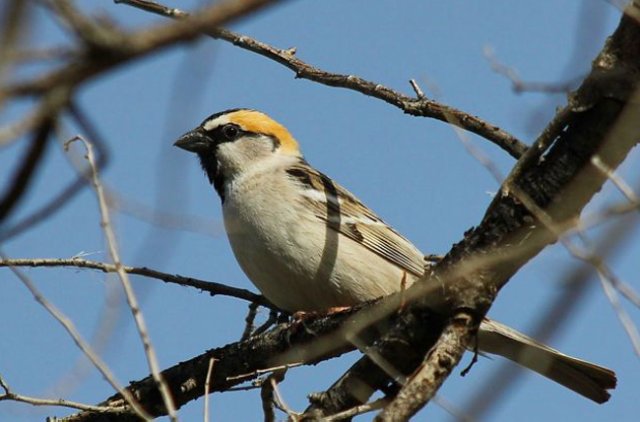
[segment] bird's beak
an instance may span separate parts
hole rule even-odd
[[[179,138],[174,144],[175,146],[194,153],[204,152],[212,147],[211,139],[205,135],[202,130],[202,129],[198,128],[186,133]]]

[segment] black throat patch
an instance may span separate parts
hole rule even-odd
[[[219,168],[218,161],[214,153],[208,151],[208,152],[198,154],[200,161],[201,165],[207,176],[210,182],[214,187],[220,198],[222,203],[224,203],[224,177],[221,172]]]

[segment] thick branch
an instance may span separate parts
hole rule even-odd
[[[449,298],[448,309],[471,309],[482,315],[488,310],[497,293],[518,269],[550,243],[556,240],[559,233],[554,226],[577,218],[580,212],[606,180],[606,176],[590,163],[596,154],[610,168],[616,168],[640,138],[640,97],[638,90],[640,71],[640,31],[634,19],[624,16],[619,26],[595,62],[593,71],[572,99],[570,107],[560,113],[525,156],[518,163],[489,208],[480,225],[467,233],[464,239],[456,245],[435,268],[432,276],[421,285],[416,283],[406,294],[421,297],[420,289],[435,285],[446,291],[444,295]],[[431,293],[423,296],[419,306],[407,309],[410,313],[425,308],[438,309],[438,298]],[[410,342],[407,334],[425,327],[423,322],[410,327],[392,328],[391,333]],[[380,353],[384,359],[395,364],[403,362],[404,356],[385,353],[374,346],[372,353]],[[330,394],[348,395],[348,385],[333,386]],[[374,373],[370,381],[365,377],[362,381],[374,387],[381,382]],[[346,407],[321,409],[323,415],[354,406],[350,403]],[[448,372],[441,372],[441,381],[448,376]],[[464,330],[458,335],[465,336],[470,333]],[[363,356],[361,363],[369,358]]]
[[[408,419],[420,410],[427,402],[433,398],[440,387],[462,356],[470,340],[472,329],[477,328],[470,316],[460,313],[447,324],[435,345],[428,353],[417,371],[413,373],[394,399],[376,418],[376,422],[382,422]]]
[[[215,369],[211,374],[209,392],[224,391],[231,387],[255,378],[260,374],[260,370],[298,363],[313,364],[345,353],[353,348],[347,342],[335,343],[321,355],[317,355],[311,359],[307,359],[309,345],[318,338],[336,331],[354,312],[346,312],[330,317],[325,317],[305,322],[303,327],[296,323],[279,325],[270,331],[258,336],[254,336],[246,340],[215,349],[177,365],[162,372],[163,377],[169,385],[177,408],[196,398],[202,396],[211,358],[215,359]],[[162,416],[166,412],[155,383],[151,377],[130,384],[128,390],[138,399],[140,404],[153,416]],[[97,413],[84,412],[64,419],[68,421],[93,421],[114,420],[111,414],[109,418]],[[106,406],[120,409],[127,406],[122,397],[117,394],[103,402],[100,406]],[[125,412],[118,415],[117,421],[136,421],[140,419],[132,412]],[[293,348],[299,353],[290,353]]]

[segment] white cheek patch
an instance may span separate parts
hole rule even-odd
[[[215,129],[215,128],[225,124],[230,123],[229,117],[228,115],[224,115],[207,121],[203,124],[203,129],[207,131],[209,131]]]
[[[239,151],[237,147],[234,143],[228,142],[224,142],[217,145],[215,154],[219,160],[219,161],[224,162],[230,163],[235,162],[238,157],[241,156],[241,151]]]

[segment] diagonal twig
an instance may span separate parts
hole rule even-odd
[[[375,422],[396,421],[407,420],[421,409],[428,401],[432,399],[446,378],[442,373],[449,373],[460,359],[465,352],[475,325],[474,320],[469,314],[459,313],[452,318],[445,327],[437,342],[429,352],[418,369],[406,382],[393,400],[375,418]]]
[[[49,217],[60,210],[87,185],[86,180],[89,174],[80,174],[48,202],[44,205],[32,213],[10,226],[0,230],[0,243],[18,235],[44,221]],[[100,171],[108,164],[108,153],[104,142],[94,126],[80,108],[71,103],[68,106],[68,110],[74,119],[93,142],[97,153],[97,166]],[[47,113],[55,113],[55,108],[47,110]]]
[[[92,144],[79,136],[66,142],[66,147],[72,142],[81,141],[87,152],[86,158],[91,169],[91,177],[98,201],[101,218],[100,223],[106,238],[109,253],[119,279],[122,285],[141,340],[143,344],[148,363],[149,369],[160,390],[168,415],[172,421],[177,421],[176,410],[168,386],[160,374],[160,368],[155,351],[152,345],[144,317],[139,307],[138,302],[127,273],[124,269],[121,260],[116,238],[110,222],[110,212],[106,201],[106,197],[100,180],[93,150]]]
[[[203,31],[209,36],[229,42],[236,46],[268,58],[286,67],[294,72],[296,77],[309,80],[329,86],[349,89],[386,102],[399,108],[409,115],[428,117],[456,125],[464,129],[479,135],[497,145],[515,158],[519,158],[527,149],[526,145],[504,130],[477,117],[457,109],[429,99],[418,93],[416,98],[410,97],[378,83],[366,80],[357,76],[329,72],[313,66],[297,58],[294,49],[279,49],[250,37],[221,28],[216,28]],[[156,2],[145,0],[119,0],[119,2],[170,18],[183,19],[196,16],[180,10],[164,6]]]
[[[19,161],[20,165],[11,179],[10,179],[5,193],[0,196],[0,222],[6,219],[15,208],[26,193],[37,170],[40,162],[44,156],[44,152],[54,123],[51,119],[46,119],[38,129],[25,156]]]
[[[27,288],[38,302],[61,324],[71,337],[75,343],[89,360],[99,371],[107,381],[124,399],[131,407],[135,414],[147,420],[151,419],[146,412],[140,406],[129,390],[122,387],[106,364],[102,360],[93,350],[89,343],[83,338],[71,320],[56,307],[46,299],[29,278],[17,268],[13,266],[9,266],[10,270],[14,273]],[[0,252],[0,257],[4,261],[9,260],[4,253]]]

